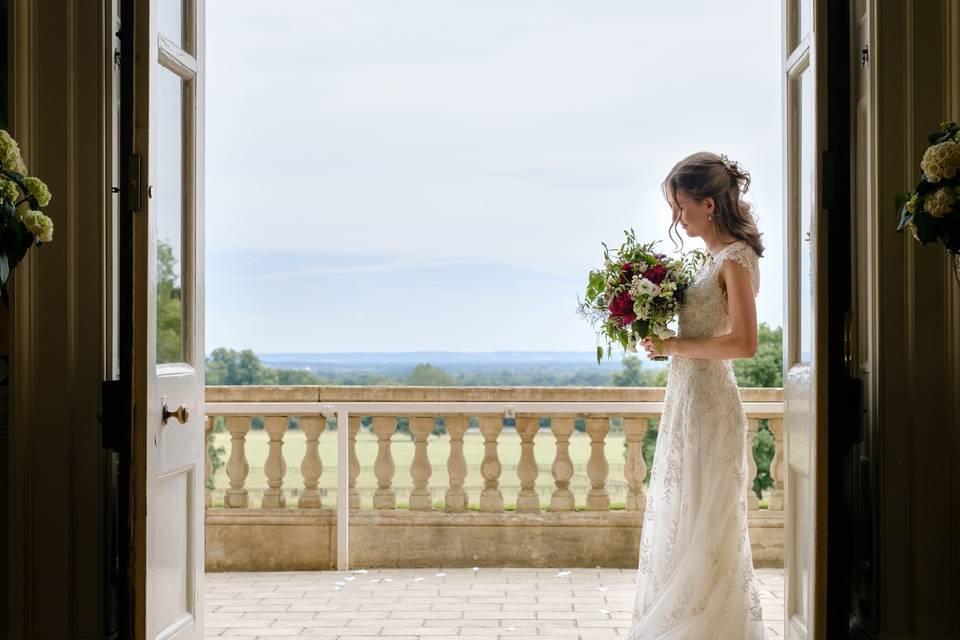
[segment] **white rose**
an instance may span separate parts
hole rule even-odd
[[[933,145],[926,150],[921,163],[921,167],[928,181],[936,184],[943,178],[949,179],[955,176],[960,164],[960,144],[951,140],[942,143]]]
[[[660,286],[644,278],[640,278],[637,284],[637,290],[640,294],[644,294],[654,296],[660,293]]]
[[[956,196],[952,188],[942,188],[927,196],[924,202],[924,209],[931,215],[935,217],[940,218],[951,211],[956,201]]]

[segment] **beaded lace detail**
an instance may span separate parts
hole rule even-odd
[[[761,607],[755,583],[746,516],[747,476],[747,423],[731,361],[675,357],[671,359],[664,402],[644,514],[631,627],[627,640],[678,639],[766,639]],[[755,296],[759,290],[759,258],[749,245],[739,240],[724,247],[705,260],[688,290],[678,318],[678,336],[715,336],[729,331],[728,301],[718,279],[721,262],[729,258],[744,266],[750,273]]]

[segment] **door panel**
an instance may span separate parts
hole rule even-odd
[[[817,0],[785,0],[783,7],[784,77],[784,174],[785,193],[784,246],[786,283],[784,305],[784,419],[786,471],[785,476],[785,630],[788,638],[821,638],[825,632],[825,451],[826,387],[824,383],[826,343],[825,319],[817,311],[826,308],[825,270],[826,240],[820,220],[822,216],[821,182],[825,103],[821,60],[817,54],[823,40],[825,3]]]
[[[134,36],[133,153],[139,160],[139,210],[134,212],[134,394],[137,453],[132,470],[137,490],[144,496],[135,512],[135,569],[134,634],[136,638],[199,639],[204,635],[202,617],[204,472],[203,401],[204,374],[202,260],[202,146],[198,142],[202,128],[202,0],[136,0],[132,3]]]

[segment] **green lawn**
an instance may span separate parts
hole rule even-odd
[[[247,461],[250,467],[246,485],[251,495],[251,507],[259,506],[260,494],[267,486],[263,468],[268,454],[268,435],[263,431],[249,431],[246,440]],[[622,508],[627,492],[624,476],[625,449],[623,432],[611,432],[606,436],[605,449],[608,464],[607,489],[612,501]],[[506,503],[514,503],[519,486],[516,468],[520,455],[520,438],[512,429],[501,434],[498,450],[501,465],[500,488]],[[362,428],[357,437],[357,454],[362,468],[356,483],[361,495],[361,509],[372,508],[372,495],[378,484],[373,468],[377,453],[377,437]],[[391,450],[396,469],[392,484],[399,503],[406,503],[412,483],[409,471],[414,452],[413,441],[404,432],[393,435]],[[483,457],[483,435],[477,430],[468,430],[464,438],[464,454],[468,466],[465,486],[472,508],[477,506],[484,482],[479,467]],[[283,447],[287,468],[284,485],[291,507],[303,485],[299,467],[305,451],[305,440],[302,431],[292,430],[286,433]],[[585,467],[590,455],[589,434],[575,431],[571,437],[569,450],[575,469],[571,484],[577,508],[584,506],[590,485]],[[540,468],[536,483],[542,505],[546,508],[555,485],[550,469],[555,455],[555,440],[549,430],[541,430],[534,439],[534,452]],[[441,506],[448,485],[447,462],[449,451],[449,438],[445,435],[429,435],[428,452],[432,470],[428,485],[433,491],[434,500]],[[319,448],[323,469],[320,479],[324,507],[334,508],[336,503],[336,430],[321,434]],[[222,494],[229,484],[224,465],[214,476],[214,504],[222,504]],[[224,447],[223,462],[228,460],[230,452],[230,436],[228,432],[213,433],[214,445]]]

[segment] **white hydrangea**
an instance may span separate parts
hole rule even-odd
[[[17,142],[12,138],[6,130],[0,129],[0,164],[4,169],[16,172],[22,174],[26,174],[26,168],[23,162]]]
[[[634,296],[634,305],[633,310],[639,319],[646,320],[649,318],[650,310],[650,298],[638,298]]]
[[[927,196],[924,202],[924,209],[931,215],[935,217],[941,218],[952,210],[957,200],[957,195],[955,189],[948,187],[944,187]]]
[[[960,169],[960,144],[949,139],[948,141],[929,147],[924,154],[921,165],[927,180],[932,183],[936,183],[945,178],[952,179]]]
[[[23,182],[29,193],[37,202],[40,207],[44,207],[48,205],[51,199],[51,194],[47,185],[40,179],[36,177],[24,177]]]
[[[16,202],[19,196],[19,190],[15,183],[12,181],[4,179],[0,179],[0,200],[11,202]]]
[[[20,214],[21,220],[27,228],[40,242],[45,243],[52,241],[52,237],[54,228],[53,221],[47,216],[40,211],[28,210]]]

